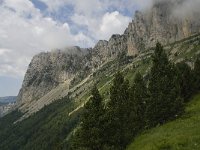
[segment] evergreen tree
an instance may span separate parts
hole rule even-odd
[[[181,95],[185,102],[187,102],[194,92],[193,77],[192,71],[189,65],[183,62],[180,62],[182,63],[178,63],[177,66],[176,64],[178,73],[178,78],[180,85]]]
[[[76,133],[76,134],[72,143],[73,143],[73,149],[78,149],[97,150],[101,150],[103,145],[103,130],[102,123],[103,119],[104,109],[102,102],[102,98],[96,86],[92,89],[92,96],[89,101],[90,102],[87,102],[84,108],[85,108],[85,111],[82,118],[82,122],[80,127]]]
[[[198,57],[196,61],[195,61],[193,73],[194,77],[194,86],[196,91],[199,91],[200,89],[200,60]]]
[[[180,97],[180,89],[179,84],[177,78],[177,73],[175,68],[173,64],[170,63],[166,54],[163,49],[162,45],[159,43],[157,43],[154,55],[153,56],[153,64],[151,69],[149,82],[148,89],[150,98],[148,99],[147,104],[146,119],[147,117],[147,125],[150,127],[154,126],[158,124],[162,124],[170,119],[172,119],[176,117],[182,110],[183,106],[182,105],[182,100]]]
[[[127,127],[128,113],[129,113],[127,107],[128,109],[129,93],[129,89],[128,82],[124,80],[124,78],[120,72],[118,72],[115,76],[112,87],[111,86],[110,93],[110,102],[109,102],[106,114],[106,118],[107,122],[105,129],[107,129],[105,131],[107,134],[106,138],[105,136],[105,141],[108,149],[112,149],[116,150],[120,149],[124,149],[124,147],[128,144],[127,141],[126,134],[128,131]]]
[[[145,83],[143,79],[143,78],[140,73],[137,73],[134,80],[133,85],[130,89],[130,105],[128,106],[132,107],[129,109],[131,110],[130,117],[131,126],[130,129],[132,131],[132,135],[134,135],[138,133],[140,131],[145,127],[145,122],[144,117],[145,119],[146,102],[148,97],[146,84]]]

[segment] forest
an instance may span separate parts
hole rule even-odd
[[[84,112],[81,120],[81,124],[73,135],[70,141],[70,149],[79,150],[123,150],[133,140],[135,136],[139,134],[143,131],[157,126],[178,118],[184,113],[185,104],[188,103],[189,99],[200,90],[200,61],[197,57],[192,67],[186,63],[182,62],[175,64],[170,61],[161,44],[157,43],[152,59],[152,66],[148,75],[144,78],[138,71],[132,84],[125,80],[123,74],[119,72],[116,73],[110,92],[110,101],[106,103],[100,94],[96,86],[95,85],[92,91],[92,96],[89,101],[85,106]]]

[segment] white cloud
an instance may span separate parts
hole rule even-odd
[[[92,17],[90,18],[86,16],[82,15],[74,14],[76,15],[72,16],[72,20],[77,24],[86,26],[91,36],[97,40],[102,39],[108,40],[112,34],[122,34],[130,21],[131,21],[131,18],[126,16],[124,16],[117,11],[113,11],[115,12],[108,12],[99,17],[94,18]]]
[[[8,49],[0,49],[0,58],[1,56],[0,63],[0,76],[11,76],[16,78],[21,77],[24,75],[24,71],[26,68],[24,64],[26,63],[30,63],[29,62],[28,58],[29,60],[30,58],[21,54],[22,53],[16,53],[12,51],[14,50]]]
[[[134,11],[137,9],[146,9],[151,7],[156,1],[168,1],[166,0],[39,0],[47,5],[48,8],[44,10],[40,10],[29,0],[0,0],[0,72],[0,76],[15,76],[22,78],[33,55],[42,51],[47,51],[51,49],[75,45],[83,47],[93,46],[97,40],[104,39],[108,40],[112,34],[122,34],[132,17],[130,14],[134,15]],[[191,12],[199,13],[200,1],[198,0],[182,0],[184,3],[175,8],[173,13],[180,17],[180,16],[191,15]],[[69,18],[65,18],[70,22],[61,23],[58,18],[55,17],[59,14]],[[66,9],[71,7],[69,15],[63,14],[62,8]],[[178,0],[167,0],[173,2]],[[71,30],[75,33],[77,34],[72,34]]]
[[[33,55],[42,51],[47,51],[56,48],[64,48],[62,47],[77,45],[83,47],[89,47],[94,45],[97,40],[102,39],[106,39],[108,40],[111,35],[117,33],[122,33],[125,29],[131,19],[128,17],[121,14],[117,11],[107,12],[112,4],[121,5],[120,0],[110,2],[106,0],[59,0],[40,0],[48,6],[48,11],[52,13],[59,11],[60,8],[69,5],[73,7],[74,13],[71,17],[73,23],[82,27],[83,26],[87,28],[86,32],[81,29],[75,35],[71,33],[70,27],[67,22],[61,23],[57,20],[53,20],[50,16],[48,17],[43,15],[43,12],[36,8],[32,2],[28,0],[3,0],[0,6],[0,53],[1,58],[0,63],[0,76],[23,76],[30,61]]]
[[[131,18],[121,15],[118,11],[116,11],[111,13],[107,13],[103,16],[100,26],[99,31],[96,33],[98,34],[100,38],[108,40],[111,35],[115,33],[122,34],[127,26],[128,26],[128,24],[131,20]]]
[[[173,9],[173,13],[174,15],[179,17],[179,18],[183,17],[182,18],[188,17],[192,18],[193,17],[198,21],[199,21],[200,7],[200,0],[187,0],[183,1],[180,5],[175,5]]]
[[[126,9],[133,11],[139,7],[150,4],[151,0],[72,0],[39,0],[45,3],[48,7],[47,11],[51,13],[55,13],[65,6],[69,6],[73,8],[73,14],[67,19],[71,19],[74,24],[79,26],[78,27],[75,35],[71,33],[71,27],[67,22],[61,23],[57,20],[52,19],[51,16],[44,16],[45,13],[36,8],[30,0],[2,0],[0,7],[0,20],[1,18],[0,27],[0,53],[1,57],[0,64],[0,75],[12,75],[10,72],[13,67],[14,76],[22,76],[25,72],[28,65],[33,55],[42,51],[47,51],[56,48],[62,48],[68,46],[76,45],[84,47],[93,46],[97,40],[102,39],[108,40],[112,34],[122,34],[131,19],[132,18],[120,13],[120,12]],[[82,27],[87,29],[82,30]]]
[[[41,14],[40,10],[36,9],[32,3],[28,0],[4,0],[0,7],[0,21],[1,19],[0,26],[0,57],[1,55],[0,64],[0,76],[23,76],[30,61],[33,55],[42,51],[50,50],[56,48],[62,48],[68,46],[75,45],[79,45],[85,47],[93,44],[91,39],[85,36],[83,33],[79,32],[78,34],[74,35],[70,32],[70,28],[67,22],[63,24],[56,21],[49,17],[45,17]]]

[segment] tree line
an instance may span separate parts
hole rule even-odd
[[[167,122],[167,121],[175,119],[184,113],[184,106],[189,100],[193,94],[197,93],[200,89],[200,60],[197,58],[192,68],[186,63],[182,62],[177,64],[170,62],[168,57],[160,43],[157,43],[152,59],[152,66],[148,75],[148,79],[144,78],[140,73],[137,73],[132,84],[129,83],[120,72],[116,73],[112,86],[110,89],[110,100],[105,106],[103,99],[95,85],[92,91],[92,96],[89,101],[85,106],[84,113],[82,117],[81,123],[72,137],[70,143],[71,149],[80,150],[122,150],[133,140],[136,135],[140,134],[143,130],[148,129]]]

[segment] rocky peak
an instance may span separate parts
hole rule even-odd
[[[96,45],[95,45],[93,49],[99,51],[99,52],[103,52],[107,49],[108,43],[108,41],[104,40],[99,40]]]
[[[183,1],[177,0],[175,2],[172,0],[160,1],[162,0],[157,0],[151,9],[142,12],[138,11],[135,12],[135,15],[125,31],[123,35],[116,34],[112,35],[109,41],[104,40],[100,40],[93,48],[87,49],[82,49],[76,46],[60,50],[55,50],[51,52],[45,53],[41,53],[33,57],[33,58],[29,66],[24,79],[23,84],[17,99],[19,105],[21,106],[28,102],[32,102],[36,101],[42,97],[50,91],[59,85],[65,82],[73,79],[80,75],[84,77],[86,74],[90,73],[103,64],[113,59],[117,58],[119,53],[126,52],[130,56],[136,55],[140,52],[155,45],[158,41],[165,45],[166,44],[180,40],[198,32],[200,32],[200,14],[195,14],[185,17],[181,17],[174,15],[173,8],[177,5]]]
[[[54,51],[44,53],[44,52],[34,56],[31,62],[28,67],[28,69],[25,75],[22,87],[17,98],[17,103],[18,105],[22,105],[25,103],[32,101],[36,101],[40,98],[46,94],[51,90],[60,84],[74,77],[77,72],[83,67],[82,65],[86,63],[85,55],[83,51],[87,51],[85,49],[81,49],[78,47],[72,47],[70,48],[66,48],[62,50],[52,50]]]

